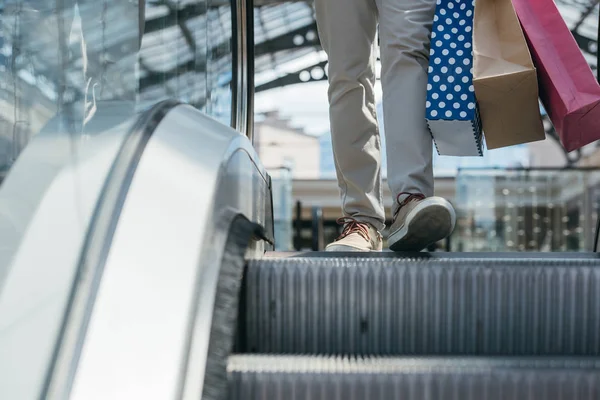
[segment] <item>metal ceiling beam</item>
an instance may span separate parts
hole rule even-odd
[[[579,47],[582,51],[594,56],[598,55],[597,44],[598,44],[597,40],[591,39],[580,34],[575,31],[571,31]]]
[[[296,72],[287,74],[283,76],[263,84],[256,87],[255,92],[259,92],[279,87],[296,84],[303,83],[322,81],[327,80],[327,75],[323,74],[320,78],[314,78],[311,72],[314,68],[319,68],[324,71],[327,61],[321,62]],[[303,75],[309,78],[307,79],[302,79],[301,76]]]
[[[320,43],[317,36],[316,40],[312,41],[304,40],[299,44],[294,43],[294,38],[299,35],[305,38],[307,33],[313,29],[316,31],[316,23],[298,29],[259,44],[256,47],[256,56],[275,53],[279,51],[291,50],[299,48],[312,47],[320,48]],[[307,81],[300,80],[299,75],[302,71],[309,70],[321,64],[318,64],[298,72],[289,74],[258,86],[255,90],[258,92],[278,87],[294,84],[310,82],[315,81],[312,78]],[[598,41],[582,35],[575,31],[571,31],[580,49],[587,54],[598,57]]]
[[[202,3],[197,3],[195,4],[187,5],[180,9],[171,9],[169,13],[163,16],[146,20],[145,23],[144,34],[147,34],[165,29],[179,24],[196,17],[206,15],[207,11],[207,7]]]
[[[300,48],[311,47],[321,48],[316,23],[314,23],[309,25],[296,29],[285,34],[268,40],[258,44],[255,47],[255,55],[256,57],[267,54],[272,54],[280,51]]]
[[[160,72],[149,70],[147,66],[144,68],[148,71],[147,75],[139,79],[139,91],[142,92],[143,90],[156,85],[164,83],[179,76],[181,74],[187,72],[206,73],[205,63],[198,64],[193,59],[166,71]]]
[[[195,41],[191,32],[187,26],[185,19],[177,19],[177,23],[180,30],[189,47],[191,52],[195,55],[197,47]],[[167,0],[163,0],[162,3],[170,9],[170,14],[176,14],[178,10],[176,6],[172,2]]]
[[[255,50],[256,58],[262,55],[273,54],[282,51],[311,47],[320,48],[316,23],[299,28],[256,45]],[[201,4],[192,4],[177,10],[172,8],[170,12],[164,16],[147,20],[145,24],[145,34],[159,31],[169,27],[179,25],[180,30],[187,20],[207,13],[207,7]],[[205,60],[193,60],[163,72],[149,71],[149,75],[140,79],[140,90],[166,81],[175,77],[182,72],[192,70],[202,73],[206,72]],[[298,72],[289,74],[257,87],[256,92],[287,85],[315,81],[312,75],[308,81],[300,79],[300,74],[304,71],[310,71],[313,67],[324,66],[326,62],[320,63]],[[579,47],[586,53],[593,56],[598,56],[597,41],[573,31],[572,33]],[[219,58],[227,52],[230,44],[228,40],[210,49],[211,58]],[[211,8],[229,4],[229,0],[211,0],[209,6]],[[265,0],[257,0],[257,6],[279,4],[279,1]],[[193,49],[195,45],[193,39],[190,43],[190,32],[181,32]],[[106,50],[110,53],[118,51],[119,43]],[[326,76],[316,80],[326,80]]]
[[[188,20],[201,16],[206,15],[209,10],[231,5],[230,0],[209,0],[208,4],[204,3],[197,3],[184,6],[183,8],[177,9],[169,7],[170,11],[166,15],[154,18],[146,19],[144,31],[145,34],[154,32],[168,28],[179,24],[184,23]],[[158,2],[149,2],[148,4],[156,6],[159,5],[166,5],[162,0]]]

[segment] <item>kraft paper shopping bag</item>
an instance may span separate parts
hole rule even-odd
[[[540,98],[566,150],[571,151],[578,149],[600,138],[600,87],[568,27],[561,16],[553,0],[513,0],[513,4],[524,31],[534,63],[538,71],[538,78],[540,85]]]
[[[525,38],[511,0],[477,0],[475,6],[473,42],[474,54],[474,86],[483,125],[483,132],[487,148],[492,149],[536,141],[545,140],[545,133],[539,109],[539,99],[537,75]]]
[[[474,0],[437,0],[431,42],[427,90],[426,119],[439,155],[462,156],[482,156],[483,150],[481,124],[472,79],[473,67],[472,36]]]

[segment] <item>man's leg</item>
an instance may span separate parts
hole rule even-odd
[[[380,11],[380,31],[382,70],[383,110],[388,164],[388,182],[393,195],[397,196],[405,192],[422,194],[428,197],[433,195],[432,140],[426,124],[425,113],[427,75],[429,52],[429,39],[435,7],[435,0],[377,0]]]
[[[451,205],[444,199],[433,197],[432,140],[425,120],[427,74],[429,53],[429,39],[435,8],[435,0],[377,0],[380,16],[380,29],[382,64],[383,105],[388,162],[388,181],[392,192],[396,198],[393,211],[394,220],[387,239],[391,250],[403,250],[418,251],[448,236],[454,228],[455,213]]]
[[[378,230],[382,230],[385,222],[381,188],[380,157],[380,142],[377,124],[374,96],[375,72],[373,44],[377,26],[377,11],[375,0],[315,0],[318,29],[321,42],[329,60],[328,75],[330,87],[328,91],[333,149],[338,181],[341,191],[343,214],[360,222],[367,222]]]

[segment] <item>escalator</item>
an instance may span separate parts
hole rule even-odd
[[[227,400],[359,400],[600,399],[600,258],[597,254],[375,253],[274,253],[273,185],[252,144],[253,17],[251,1],[122,2],[112,3],[107,25],[102,2],[78,2],[77,14],[90,39],[82,42],[81,61],[66,62],[72,51],[56,47],[75,11],[49,1],[48,14],[4,8],[2,23],[17,33],[4,46],[34,56],[22,69],[36,72],[41,86],[21,78],[2,99],[6,113],[0,133],[11,133],[9,168],[0,190],[0,399],[19,400]],[[81,77],[97,79],[99,73],[105,96],[91,103]],[[145,46],[136,54],[142,31],[140,3],[147,8]],[[171,69],[171,63],[189,49],[194,58]],[[140,56],[141,78],[130,61]],[[28,26],[38,26],[37,35],[23,34]],[[115,45],[107,50],[103,38],[114,40]],[[45,82],[56,84],[55,93],[46,87]],[[3,75],[0,84],[14,80]]]
[[[109,143],[89,155],[83,151],[76,166],[57,164],[52,171],[36,157],[38,146],[60,138],[52,129],[39,134],[25,151],[4,184],[0,204],[16,204],[23,190],[15,176],[34,172],[40,180],[27,188],[41,194],[19,218],[0,219],[0,229],[24,232],[24,237],[4,261],[0,284],[0,395],[4,399],[200,399],[205,400],[446,399],[544,399],[595,400],[600,398],[600,256],[596,253],[274,253],[271,183],[248,139],[189,106],[168,100],[91,138]],[[72,208],[55,208],[57,199],[69,199],[60,176],[70,169],[96,189],[83,198],[73,197],[86,213],[76,224],[68,223]],[[43,234],[50,227],[63,235]]]
[[[247,137],[190,106],[169,99],[133,115],[121,106],[102,105],[86,131],[90,136],[71,152],[71,133],[63,128],[64,114],[57,115],[28,143],[0,189],[0,365],[0,399],[171,399],[180,379],[200,365],[194,356],[201,353],[208,320],[220,321],[218,315],[209,312],[227,273],[241,274],[245,256],[258,256],[271,248],[273,230],[270,181]],[[179,367],[189,361],[191,366],[186,370]]]
[[[600,258],[594,254],[530,254],[526,255],[472,254],[382,254],[268,253],[265,257],[249,260],[245,267],[239,302],[234,352],[227,360],[226,375],[207,371],[204,394],[217,393],[220,380],[226,380],[229,399],[426,399],[599,399],[600,393]]]
[[[94,164],[100,146],[74,166],[59,164],[44,176],[40,174],[48,165],[34,162],[38,144],[57,139],[52,131],[42,132],[24,152],[0,192],[0,205],[16,203],[23,190],[15,176],[35,172],[46,189],[19,219],[0,219],[0,229],[17,228],[26,234],[3,264],[0,288],[0,399],[149,399],[255,400],[396,399],[420,400],[521,399],[599,400],[600,396],[600,256],[596,253],[273,253],[272,185],[248,139],[189,106],[168,100],[91,139],[105,141],[111,151]],[[59,177],[71,168],[96,189],[78,202],[86,212],[76,225],[67,223],[72,209],[53,207],[57,199],[66,199]],[[61,235],[31,234],[45,231],[60,228]]]
[[[600,256],[596,253],[278,253],[273,250],[272,183],[247,138],[189,106],[170,100],[119,122],[89,139],[90,153],[80,152],[77,164],[56,163],[51,170],[38,153],[65,135],[50,128],[36,136],[13,168],[0,193],[0,206],[16,204],[25,192],[19,175],[32,174],[39,179],[29,181],[30,203],[21,204],[22,213],[0,217],[0,228],[18,244],[3,256],[0,291],[0,399],[161,399],[244,400],[407,399],[411,400],[516,399],[600,399]],[[75,224],[71,207],[56,208],[56,203],[70,199],[61,177],[71,171],[93,189],[83,197],[73,195],[71,202],[84,211]],[[61,234],[47,235],[49,228]],[[23,232],[22,239],[11,232]]]

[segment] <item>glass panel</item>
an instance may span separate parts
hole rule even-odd
[[[600,170],[460,170],[456,179],[456,195],[457,227],[451,239],[452,251],[561,251],[576,252],[592,250],[595,231],[595,223],[599,207],[600,183]]]
[[[77,150],[77,144],[86,138],[86,126],[108,106],[118,105],[119,114],[125,117],[133,114],[137,90],[136,67],[139,38],[138,10],[137,3],[126,0],[96,0],[92,1],[74,0],[7,0],[2,3],[0,19],[0,170],[7,171],[31,139],[41,131],[57,128],[63,132],[69,132],[73,141],[73,151]],[[53,119],[53,128],[48,127]]]
[[[293,219],[292,214],[293,207],[292,186],[292,180],[291,167],[288,166],[277,169],[269,170],[272,180],[273,216],[274,222],[275,250],[280,251],[289,251],[293,250],[292,237],[293,239],[292,222]]]
[[[139,58],[139,67],[140,107],[146,107],[162,99],[175,98],[194,106],[205,111],[207,100],[206,70],[207,64],[207,35],[206,0],[196,0],[190,1],[180,0],[178,1],[154,2],[146,4],[146,26]]]
[[[72,157],[78,152],[77,144],[88,136],[90,122],[114,124],[114,118],[106,118],[107,114],[118,114],[124,119],[164,99],[173,98],[189,103],[226,124],[231,125],[232,79],[231,4],[222,0],[180,0],[152,2],[129,0],[5,0],[0,2],[0,182],[26,145],[52,122],[52,129],[70,133],[73,140]],[[143,26],[144,33],[140,50],[140,30]]]
[[[207,104],[205,112],[225,124],[231,124],[232,120],[232,82],[233,72],[232,68],[233,64],[232,27],[232,11],[231,3],[223,5],[224,1],[220,0],[208,0],[207,45],[208,52],[207,57],[207,84],[210,95],[210,100]]]

